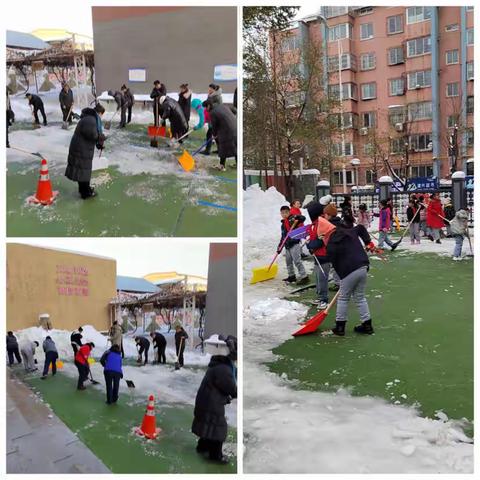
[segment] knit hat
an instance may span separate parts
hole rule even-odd
[[[307,206],[307,210],[310,218],[313,223],[323,212],[324,206],[317,202],[310,202]]]
[[[332,202],[333,198],[331,195],[327,195],[320,198],[320,204],[325,205],[330,204],[328,203]]]
[[[335,204],[331,203],[330,203],[324,207],[323,213],[326,214],[327,214],[333,217],[337,216],[337,208]]]

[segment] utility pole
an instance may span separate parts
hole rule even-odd
[[[458,126],[459,125],[455,124],[453,130],[453,131],[449,137],[448,151],[450,163],[450,175],[457,171],[458,147]]]

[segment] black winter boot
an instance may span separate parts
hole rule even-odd
[[[283,279],[284,282],[292,283],[296,282],[296,276],[294,275],[292,276],[288,276],[288,277]]]
[[[370,319],[366,321],[357,326],[354,327],[354,331],[357,333],[364,334],[373,334],[374,332],[371,319]]]
[[[309,282],[310,281],[308,276],[306,276],[304,277],[297,282],[297,284],[298,286],[307,285]]]
[[[332,332],[334,335],[341,336],[345,336],[345,326],[346,322],[342,322],[336,321],[336,324],[334,328],[332,328]]]

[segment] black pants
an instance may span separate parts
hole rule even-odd
[[[47,376],[48,374],[50,364],[52,364],[52,375],[55,375],[57,370],[56,365],[56,361],[58,357],[58,353],[56,352],[46,352],[45,356],[45,360],[43,372],[43,376]]]
[[[160,363],[166,364],[166,356],[165,352],[166,348],[166,344],[161,344],[163,345],[157,345],[157,362]]]
[[[132,122],[131,121],[132,113],[132,106],[129,106],[127,110],[128,111],[127,122],[128,123]]]
[[[212,146],[213,140],[213,131],[210,125],[209,126],[206,135],[206,141],[208,141],[208,142],[205,148],[205,153],[210,154]]]
[[[74,343],[71,343],[72,348],[73,350],[74,356],[75,358],[76,352],[77,354],[79,348],[78,344]]]
[[[76,364],[79,374],[79,376],[77,385],[77,389],[83,387],[83,383],[88,379],[89,370],[88,366],[77,361],[75,361],[75,366]]]
[[[179,365],[183,367],[184,365],[184,358],[183,353],[184,355],[185,345],[183,341],[183,344],[180,350],[179,351],[177,347],[177,351],[178,361]]]
[[[42,106],[38,108],[34,108],[34,113],[35,123],[39,124],[40,123],[38,115],[38,112],[39,110],[43,118],[43,122],[45,126],[47,124],[47,120],[46,115],[44,110],[44,106]]]
[[[149,344],[145,349],[142,345],[140,348],[139,353],[139,358],[141,358],[142,354],[143,353],[144,353],[145,359],[144,364],[147,364],[148,362],[148,356]]]
[[[125,127],[126,123],[126,107],[122,107],[121,109],[120,116],[120,123],[119,127],[121,128]]]
[[[220,164],[223,166],[225,166],[226,162],[226,157],[220,157]],[[235,163],[237,163],[237,156],[235,156]]]
[[[14,362],[14,357],[15,357],[18,363],[22,363],[22,362],[18,347],[14,347],[16,348],[11,348],[7,349],[8,357],[9,361],[9,365],[12,366]]]
[[[90,186],[90,182],[78,182],[78,190],[81,197],[83,199],[89,198],[92,194],[92,189]]]
[[[223,456],[222,450],[223,442],[201,438],[198,439],[196,450],[200,453],[208,453],[211,460],[221,460]]]
[[[122,359],[123,359],[125,355],[124,354],[123,341],[122,339],[121,346],[121,353]]]
[[[63,121],[68,121],[71,125],[72,121],[73,110],[70,110],[71,106],[66,106],[62,109]]]
[[[117,372],[109,371],[104,371],[104,375],[106,384],[107,403],[113,403],[117,402],[118,398],[119,386],[121,378],[121,373]]]

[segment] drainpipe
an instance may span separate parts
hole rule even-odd
[[[310,73],[306,62],[303,56],[308,48],[309,42],[309,29],[307,24],[304,20],[299,21],[299,25],[301,44],[301,50],[302,52],[300,62],[300,68],[301,74],[304,80],[308,78]],[[310,105],[309,92],[305,90],[305,96],[306,114],[307,118],[310,118]],[[307,54],[310,55],[310,53]]]
[[[322,78],[323,88],[325,92],[328,92],[328,64],[327,37],[328,33],[326,19],[322,17],[319,17],[321,22],[322,51]]]
[[[467,49],[466,6],[460,7],[461,23],[461,97],[461,124],[463,128],[461,147],[461,170],[466,171],[467,143],[467,133],[465,129],[467,124]]]
[[[432,153],[433,157],[433,172],[434,176],[440,179],[441,175],[440,146],[439,129],[440,129],[439,86],[439,59],[438,36],[438,7],[431,7],[432,11],[431,22],[431,45],[432,49],[431,54],[432,64],[431,68],[432,88],[432,145],[433,149]]]

